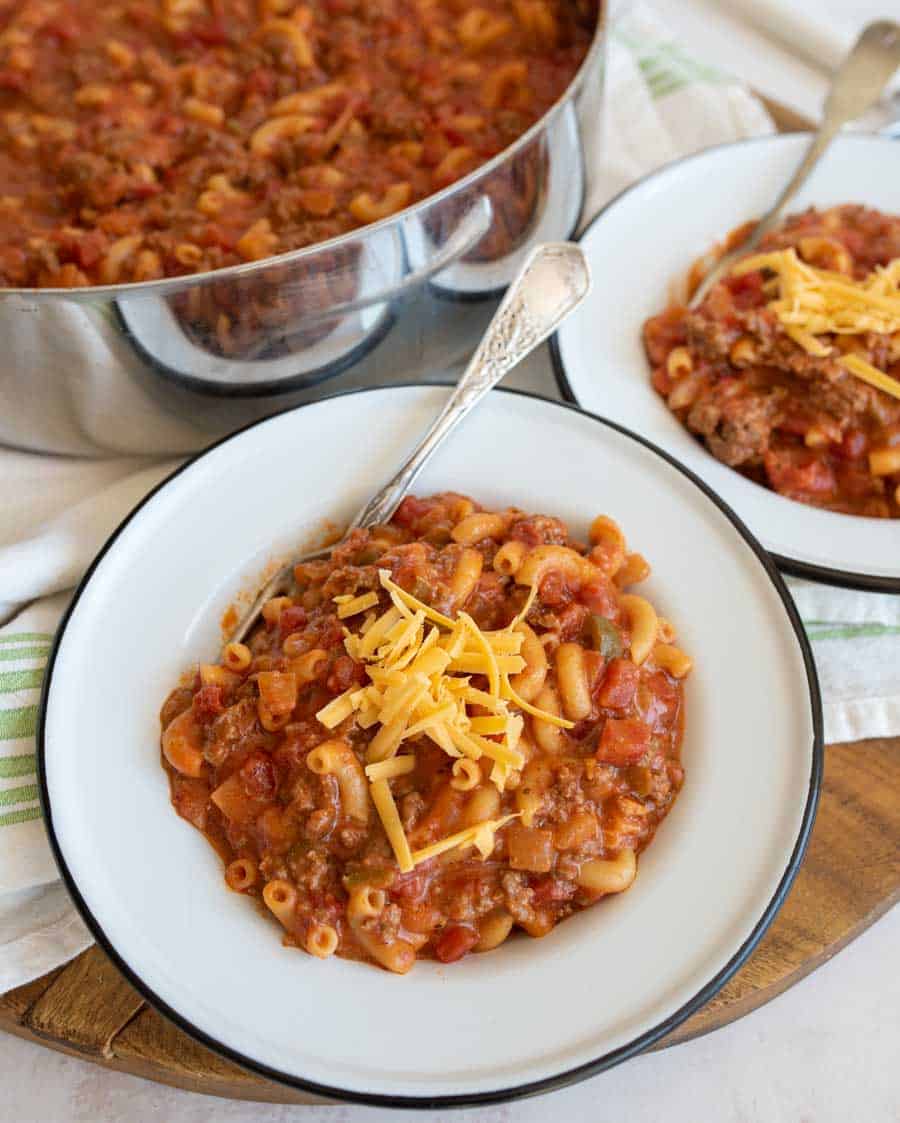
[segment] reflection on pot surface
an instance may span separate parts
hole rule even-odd
[[[337,325],[333,318],[321,318],[334,307],[350,303],[357,296],[359,247],[345,246],[333,250],[327,268],[321,263],[298,263],[295,267],[274,265],[253,275],[243,291],[230,280],[217,281],[213,278],[207,285],[190,288],[170,299],[176,318],[192,342],[214,353],[248,360],[273,358],[295,350],[312,346]]]

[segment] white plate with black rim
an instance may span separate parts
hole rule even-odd
[[[593,273],[592,296],[563,324],[551,348],[562,395],[584,407],[638,431],[693,471],[727,502],[759,538],[785,572],[832,584],[900,593],[900,525],[897,521],[840,514],[798,503],[756,484],[714,458],[679,422],[653,388],[641,340],[641,327],[648,317],[665,309],[693,262],[738,225],[765,212],[797,164],[809,139],[804,134],[760,138],[712,148],[663,167],[620,194],[599,214],[580,239]],[[790,209],[860,202],[888,213],[900,213],[900,144],[884,137],[851,134],[838,137]]]
[[[48,832],[65,882],[98,941],[144,997],[197,1039],[264,1076],[325,1096],[397,1107],[488,1103],[543,1091],[592,1075],[648,1047],[709,999],[750,954],[782,902],[800,863],[812,824],[822,769],[821,706],[810,652],[792,604],[771,561],[738,519],[699,481],[638,437],[568,406],[509,392],[494,392],[436,454],[417,485],[418,495],[453,488],[492,506],[509,504],[562,516],[581,536],[598,510],[614,516],[655,567],[646,592],[675,624],[697,667],[686,685],[685,785],[673,810],[642,857],[633,889],[570,918],[542,940],[514,937],[499,949],[449,966],[421,961],[402,979],[364,963],[317,959],[281,946],[278,929],[241,896],[225,890],[220,861],[201,834],[174,815],[159,758],[158,705],[184,668],[217,652],[220,615],[249,577],[329,521],[347,520],[446,401],[446,388],[409,385],[329,398],[262,421],[213,447],[170,477],[127,518],[94,562],[62,623],[47,670],[38,736],[40,779]]]

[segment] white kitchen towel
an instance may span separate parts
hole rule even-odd
[[[74,585],[114,529],[139,500],[173,469],[174,462],[162,462],[134,470],[139,461],[120,461],[103,464],[67,463],[17,452],[0,452],[0,473],[7,497],[0,523],[0,595],[0,691],[0,993],[29,981],[71,958],[90,944],[90,937],[59,882],[41,817],[36,773],[35,742],[40,691],[53,637]],[[68,486],[58,486],[57,473],[69,467]],[[34,526],[30,513],[41,508],[48,517]],[[19,523],[22,535],[16,540],[11,523]]]
[[[602,113],[587,100],[581,110],[581,126],[588,160],[589,182],[583,221],[584,226],[610,198],[638,179],[668,162],[714,145],[775,131],[772,121],[758,99],[725,72],[694,60],[685,46],[672,39],[647,6],[639,2],[613,23],[606,62],[607,72]],[[601,129],[591,123],[602,120]]]
[[[151,464],[136,458],[89,462],[0,450],[0,703],[0,871],[0,992],[25,982],[67,960],[90,940],[60,888],[39,817],[34,766],[34,734],[40,683],[52,635],[72,586],[121,517],[174,466],[172,461]],[[625,185],[664,162],[710,145],[772,130],[761,104],[724,74],[700,65],[662,29],[645,7],[637,5],[613,32],[608,59],[608,94],[603,132],[599,107],[588,98],[582,122],[591,173],[588,216]],[[826,694],[826,734],[833,741],[900,732],[900,661],[892,657],[892,635],[900,634],[900,604],[890,599],[794,583],[795,595],[809,624]],[[111,347],[92,350],[88,358],[108,371],[107,393],[102,401],[86,396],[70,414],[50,411],[58,430],[96,436],[104,448],[135,448],[162,456],[181,448],[177,418],[168,433],[145,427],[139,393]],[[61,355],[77,386],[77,355]],[[21,396],[0,405],[0,412],[23,408]],[[123,434],[130,425],[141,439],[132,444]],[[41,392],[27,399],[37,417]]]
[[[826,742],[846,742],[869,738],[900,735],[900,596],[851,591],[789,578],[788,584],[812,644],[823,700]]]

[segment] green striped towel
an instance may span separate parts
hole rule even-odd
[[[27,608],[0,630],[0,892],[8,892],[54,880],[57,875],[41,822],[36,771],[35,737],[40,691],[51,642],[62,608],[63,598],[53,597]]]
[[[900,734],[900,596],[868,593],[836,588],[789,578],[787,582],[811,641],[822,691],[826,741],[845,742]]]

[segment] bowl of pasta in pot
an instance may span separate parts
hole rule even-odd
[[[27,0],[0,20],[4,110],[0,131],[0,314],[7,322],[24,375],[64,350],[84,359],[78,376],[90,381],[99,349],[125,374],[137,365],[156,385],[145,407],[175,385],[210,395],[244,397],[296,392],[358,364],[380,346],[408,303],[437,326],[463,318],[455,303],[499,296],[537,241],[566,239],[577,224],[584,190],[584,163],[574,106],[585,84],[598,96],[605,21],[598,0],[482,0],[446,5],[400,2],[335,5],[330,0],[169,4],[146,0],[98,11],[89,0],[69,0],[52,10],[39,0]],[[402,355],[413,370],[429,340],[411,330]],[[467,332],[456,327],[458,357],[480,337],[475,309]],[[15,444],[35,441],[19,432]]]
[[[777,571],[740,521],[694,477],[638,436],[571,407],[512,392],[495,391],[436,455],[388,524],[352,534],[324,557],[296,566],[291,592],[271,599],[245,641],[222,645],[221,624],[259,574],[351,516],[442,405],[446,389],[413,385],[333,397],[254,424],[183,466],[133,512],[97,558],[64,619],[48,670],[39,729],[40,782],[50,839],[68,888],[98,941],[146,998],[199,1040],[267,1076],[322,1095],[383,1105],[476,1104],[547,1090],[597,1072],[648,1047],[706,1001],[745,960],[776,913],[800,864],[813,819],[821,773],[821,707],[809,647]]]
[[[799,160],[808,140],[802,136],[766,137],[709,150],[662,168],[614,200],[585,233],[581,243],[600,277],[609,272],[604,298],[577,312],[562,328],[553,348],[557,373],[566,396],[640,431],[706,480],[744,519],[787,572],[835,584],[894,592],[900,590],[900,567],[895,546],[900,515],[900,215],[892,171],[900,175],[900,148],[885,136],[841,135],[808,179],[785,221],[711,290],[696,310],[684,301],[722,249],[737,244]],[[631,250],[626,266],[612,251],[627,229]],[[646,223],[648,210],[668,217]]]

